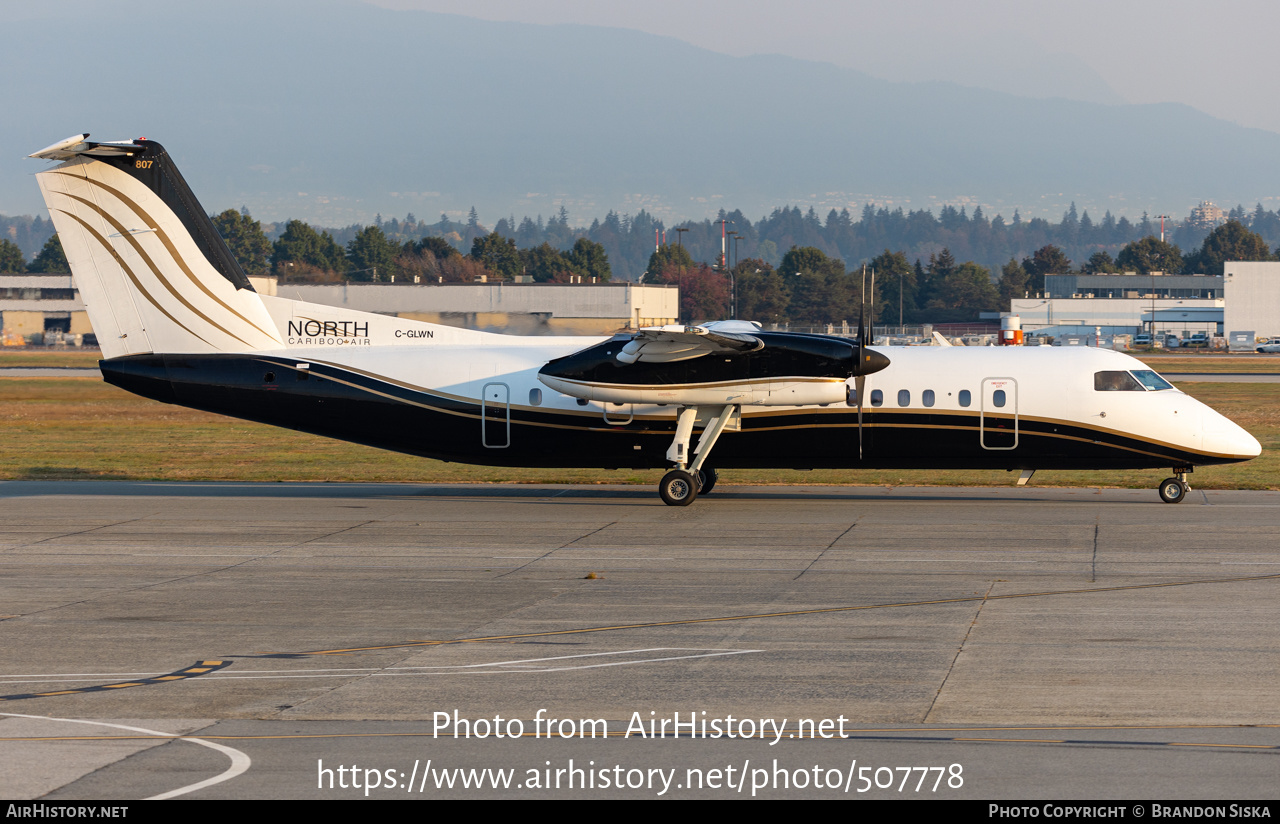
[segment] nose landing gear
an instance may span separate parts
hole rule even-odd
[[[1193,471],[1193,467],[1174,467],[1175,477],[1168,478],[1161,482],[1158,488],[1159,495],[1164,503],[1177,503],[1181,502],[1190,488],[1186,480],[1186,475]]]

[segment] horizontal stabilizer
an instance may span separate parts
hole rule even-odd
[[[84,133],[66,139],[33,153],[28,157],[55,160],[66,160],[81,155],[87,155],[97,157],[111,157],[131,155],[143,151],[144,147],[133,141],[114,141],[96,142],[88,141],[89,133]]]

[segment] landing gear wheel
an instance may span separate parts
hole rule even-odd
[[[711,492],[714,488],[718,479],[718,474],[716,469],[704,466],[698,473],[699,488],[698,495],[705,495]]]
[[[683,470],[672,470],[662,477],[659,487],[659,493],[664,503],[670,506],[687,506],[695,500],[698,494],[697,482],[693,475]]]
[[[1171,477],[1162,481],[1158,489],[1162,501],[1166,503],[1180,503],[1186,495],[1187,487],[1179,478]]]

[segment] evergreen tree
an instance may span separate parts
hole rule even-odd
[[[658,248],[650,255],[646,270],[648,280],[652,283],[655,276],[662,275],[670,268],[689,269],[695,266],[693,258],[682,245],[673,246],[668,244]]]
[[[266,276],[270,271],[270,259],[273,251],[272,245],[262,230],[260,223],[251,218],[245,206],[239,211],[230,209],[211,217],[215,227],[226,243],[233,256],[248,276]]]
[[[1225,261],[1271,261],[1272,256],[1264,239],[1244,226],[1239,220],[1233,219],[1211,231],[1204,241],[1200,250],[1187,259],[1187,269],[1210,275],[1223,275]]]
[[[1091,255],[1087,262],[1081,266],[1081,271],[1088,274],[1111,273],[1117,273],[1119,269],[1109,253],[1105,251],[1099,251]]]
[[[26,261],[19,246],[8,239],[0,239],[0,273],[22,273],[26,271]]]
[[[521,273],[523,262],[514,241],[494,233],[479,237],[473,241],[470,256],[474,260],[484,265],[487,270],[503,280],[512,280],[516,275]]]
[[[1053,245],[1046,245],[1035,251],[1033,255],[1023,260],[1022,265],[1029,275],[1028,284],[1028,290],[1035,292],[1041,292],[1045,287],[1044,276],[1050,274],[1066,274],[1070,272],[1071,262],[1066,256],[1061,249]]]
[[[429,236],[421,239],[414,247],[415,253],[419,255],[430,255],[439,260],[460,256],[460,252],[454,247],[442,238],[434,236]]]
[[[576,270],[588,278],[594,278],[600,283],[608,282],[611,277],[611,272],[608,255],[602,245],[586,238],[579,238],[575,242],[571,250],[566,256],[569,261]]]
[[[388,281],[398,273],[394,260],[400,251],[399,247],[388,239],[382,229],[375,225],[370,225],[359,231],[347,247],[347,258],[355,280],[382,282]]]
[[[1154,236],[1150,235],[1142,239],[1126,245],[1117,256],[1116,264],[1121,271],[1133,271],[1143,275],[1153,272],[1178,273],[1183,272],[1184,262],[1180,249]]]
[[[917,316],[917,287],[914,270],[903,252],[892,252],[888,249],[868,263],[868,268],[875,272],[879,286],[877,290],[884,303],[884,315],[879,317],[882,324],[894,322],[900,320],[904,323],[915,320]]]
[[[999,295],[1003,305],[1012,299],[1025,297],[1029,291],[1028,285],[1029,281],[1029,275],[1023,266],[1012,258],[1002,267],[999,285]]]
[[[56,274],[70,274],[70,268],[59,238],[56,234],[51,236],[37,255],[27,267],[27,271],[33,273]]]
[[[544,243],[538,246],[520,253],[524,274],[532,276],[535,282],[569,282],[569,276],[582,274],[557,250],[548,243]]]
[[[282,234],[272,246],[272,271],[279,277],[293,279],[302,271],[315,270],[326,272],[339,273],[345,270],[347,263],[344,252],[328,232],[318,233],[313,227],[299,220],[290,220]]]
[[[977,321],[980,312],[997,310],[1000,297],[993,284],[988,270],[972,262],[958,265],[944,277],[934,292],[926,308],[932,318],[945,322]]]
[[[843,261],[830,258],[816,247],[792,247],[784,256],[779,270],[784,278],[794,277],[789,312],[791,322],[803,326],[815,326],[847,320],[855,316],[859,298],[852,281],[845,272]]]
[[[741,262],[733,269],[737,296],[737,318],[756,321],[765,324],[782,324],[787,322],[790,297],[790,291],[787,279],[764,260],[757,258],[749,258]]]

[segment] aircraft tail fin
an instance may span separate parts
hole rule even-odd
[[[87,133],[55,144],[30,156],[64,162],[36,175],[105,358],[134,354],[238,352],[280,348],[283,344],[278,329],[245,274],[163,147],[155,141],[89,142]]]

